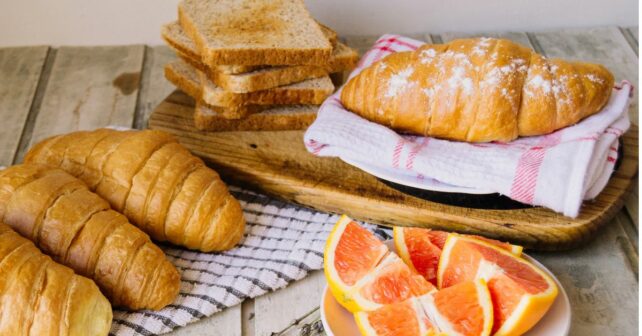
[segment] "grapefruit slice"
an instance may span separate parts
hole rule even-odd
[[[527,261],[489,243],[470,237],[454,234],[449,234],[440,259],[438,270],[438,284],[440,288],[446,288],[467,281],[478,279],[484,279],[487,283],[493,304],[494,317],[493,330],[494,335],[521,335],[534,326],[548,310],[557,296],[558,289],[554,281],[544,272]]]
[[[435,285],[437,284],[437,270],[441,253],[446,241],[448,234],[447,232],[422,228],[404,227],[394,227],[393,232],[395,246],[401,258],[414,270],[423,276],[428,281]],[[479,236],[470,236],[475,238],[497,246],[510,252],[519,257],[522,252],[522,247],[517,245],[513,245]]]
[[[455,336],[487,336],[491,333],[493,322],[493,306],[491,298],[486,282],[482,279],[477,279],[479,280],[463,282],[441,290],[429,295],[424,296],[420,298],[422,304],[429,318],[439,331],[446,335]]]
[[[336,223],[327,240],[324,255],[324,272],[332,293],[339,303],[349,309],[350,303],[350,298],[348,294],[354,286],[356,282],[372,271],[389,252],[385,244],[378,239],[370,232],[343,214]]]
[[[435,290],[434,286],[427,282],[420,275],[415,273],[396,255],[388,250],[387,246],[369,231],[346,216],[342,216],[335,225],[327,241],[324,256],[324,271],[332,294],[339,303],[351,312],[376,309],[385,304],[397,302]]]
[[[382,261],[371,273],[367,275],[354,286],[349,296],[354,303],[356,308],[350,311],[369,311],[377,309],[384,305],[399,302],[404,300],[431,292],[437,289],[420,275],[413,271],[394,253],[390,253]]]
[[[411,298],[405,301],[384,306],[374,311],[368,312],[358,312],[354,314],[356,323],[360,331],[362,336],[413,336],[438,335],[436,330],[426,315],[424,310],[418,298]]]
[[[442,290],[396,303],[383,306],[373,311],[354,313],[355,320],[363,336],[399,336],[432,335],[465,336],[490,336],[493,320],[493,307],[489,292],[483,280],[464,282]]]

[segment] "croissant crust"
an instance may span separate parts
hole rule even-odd
[[[510,141],[520,136],[543,135],[573,124],[601,110],[608,101],[614,82],[614,77],[607,69],[600,65],[546,58],[530,49],[505,39],[475,38],[454,40],[446,44],[431,44],[425,45],[412,52],[400,52],[389,55],[365,69],[346,84],[341,93],[341,102],[348,109],[367,119],[390,127],[401,132],[469,142]]]

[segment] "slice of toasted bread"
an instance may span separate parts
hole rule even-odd
[[[332,46],[320,27],[309,14],[302,0],[263,1],[259,0],[222,0],[218,1],[182,0],[178,5],[179,19],[182,27],[195,43],[204,63],[209,66],[224,64],[248,65],[323,65],[327,63],[332,51]]]
[[[218,67],[211,69],[203,64],[191,40],[184,33],[178,23],[172,23],[162,26],[162,36],[181,58],[201,71],[206,72],[210,80],[225,90],[237,93],[242,93],[258,91],[299,82],[308,79],[322,77],[329,73],[343,72],[353,69],[359,59],[356,51],[342,43],[338,43],[328,64],[323,67],[311,66],[270,66],[244,73],[236,74],[230,74],[220,71]]]
[[[195,109],[194,116],[194,124],[197,129],[205,131],[268,131],[297,130],[306,129],[315,119],[319,106],[313,105],[297,105],[275,106],[269,108],[258,113],[251,114],[244,118],[240,119],[227,119],[221,116],[220,112],[216,109],[202,103],[198,103]]]
[[[197,129],[207,131],[262,131],[297,130],[307,128],[315,119],[318,106],[314,105],[267,106],[265,110],[249,114],[245,118],[233,119],[226,117],[227,113],[223,107],[210,106],[199,100],[201,95],[198,74],[193,68],[183,66],[176,62],[165,65],[165,74],[168,79],[197,102],[194,114],[194,124]]]
[[[308,79],[304,81],[296,83],[264,90],[244,93],[237,93],[225,90],[211,81],[207,75],[203,72],[199,72],[202,88],[202,100],[211,105],[232,108],[248,105],[275,105],[298,104],[321,104],[326,98],[332,94],[334,90],[334,86],[329,76],[325,75],[324,77]]]
[[[317,21],[318,26],[319,25],[327,39],[328,39],[332,47],[335,48],[338,42],[338,33],[329,27]]]
[[[207,103],[202,102],[202,86],[200,82],[199,72],[194,68],[188,64],[178,61],[165,64],[164,71],[165,77],[171,82],[184,92],[190,96],[196,101],[206,104]],[[266,106],[253,105],[246,105],[233,108],[228,108],[217,106],[209,106],[213,109],[218,111],[221,118],[232,119],[240,119],[250,114],[259,112],[269,107]]]
[[[205,74],[181,59],[165,65],[165,74],[168,80],[181,88],[185,88],[185,92],[210,105],[227,108],[229,110],[245,110],[245,106],[260,105],[311,104],[315,105],[320,104],[334,91],[334,85],[328,76],[308,80],[301,82],[267,90],[244,93],[235,93],[224,90],[209,80]],[[199,89],[194,88],[194,82],[200,83]],[[183,83],[188,79],[190,83]]]
[[[218,65],[213,69],[222,74],[240,74],[244,73],[263,69],[270,66],[262,65]],[[331,44],[333,48],[336,48],[338,43],[338,35],[335,31],[328,27],[318,22],[317,22],[321,28]],[[184,38],[188,39],[190,44],[195,51],[195,46],[191,40],[188,35],[184,35]],[[176,24],[180,30],[183,35],[184,33],[177,20]],[[358,59],[358,53],[354,51],[357,61]],[[289,84],[284,82],[278,85],[282,85]],[[264,88],[256,88],[256,90],[260,90]],[[353,63],[356,65],[356,59]],[[248,89],[247,91],[253,91]],[[352,68],[355,66],[353,64]]]
[[[168,44],[188,62],[202,71],[207,71],[211,79],[218,85],[229,91],[238,92],[251,92],[289,84],[311,78],[320,77],[326,74],[351,70],[356,64],[358,60],[358,53],[344,44],[336,43],[331,57],[323,72],[320,67],[310,66],[279,66],[275,67],[265,66],[247,66],[221,65],[210,68],[204,65],[192,40],[185,33],[178,22],[173,22],[164,25],[161,30],[161,35]],[[330,29],[320,24],[330,40],[336,41],[336,33]]]
[[[179,52],[186,55],[195,60],[198,59],[200,63],[201,58],[195,44],[188,35],[187,36],[177,20],[176,21],[163,25],[161,31],[161,35],[166,42],[174,49]],[[262,69],[270,66],[265,65],[218,65],[211,69],[223,74],[240,74]],[[330,28],[320,23],[318,23],[321,28],[335,50],[338,42],[338,36],[336,32]],[[350,49],[345,45],[341,45],[340,55],[345,63],[348,57],[346,48],[354,53],[354,57],[358,59],[358,53],[352,49]],[[332,56],[337,57],[336,49]],[[340,69],[339,71],[343,71],[346,69]]]

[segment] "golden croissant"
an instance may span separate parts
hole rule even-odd
[[[341,93],[341,103],[348,109],[371,121],[385,125],[401,132],[469,142],[510,141],[520,136],[530,136],[546,134],[573,124],[601,110],[608,101],[614,82],[613,75],[601,65],[547,58],[528,48],[504,39],[476,38],[455,40],[446,44],[427,44],[414,51],[394,53],[371,65],[349,81]]]
[[[243,236],[245,224],[240,204],[229,192],[219,175],[181,145],[168,133],[153,130],[135,131],[119,131],[108,129],[99,129],[94,131],[83,131],[52,137],[37,144],[26,154],[25,162],[45,164],[61,168],[85,182],[90,188],[109,202],[114,209],[124,214],[132,222],[157,241],[168,241],[174,244],[206,252],[231,249]]]
[[[10,226],[24,237],[32,241],[44,252],[60,263],[70,267],[78,273],[94,280],[113,305],[133,309],[160,309],[173,301],[178,294],[180,283],[180,276],[177,270],[166,258],[164,254],[145,233],[129,223],[126,217],[111,209],[107,202],[89,190],[83,182],[60,169],[34,164],[22,164],[0,171],[0,221]]]
[[[23,335],[28,336],[51,335],[70,336],[107,335],[111,327],[112,315],[112,307],[92,280],[77,275],[70,269],[55,262],[49,257],[45,255],[30,241],[22,237],[0,221],[0,313],[0,335]]]

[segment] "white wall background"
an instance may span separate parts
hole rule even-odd
[[[379,34],[388,32],[405,33],[430,31],[436,33],[452,31],[544,30],[569,27],[616,25],[627,26],[638,24],[639,0],[403,0],[306,0],[308,7],[316,18],[343,34]],[[161,24],[175,19],[178,0],[0,0],[0,46],[12,46],[41,44],[64,45],[97,45],[142,43],[155,45],[162,43],[158,33]]]

